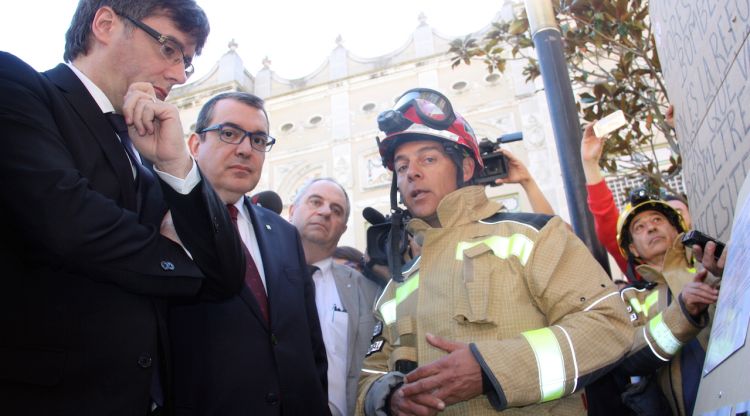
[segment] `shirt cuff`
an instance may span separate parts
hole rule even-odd
[[[165,172],[161,171],[154,166],[153,165],[154,170],[161,179],[177,192],[183,195],[189,194],[201,180],[200,174],[198,172],[197,165],[194,159],[191,156],[192,165],[190,170],[185,178],[181,179]]]

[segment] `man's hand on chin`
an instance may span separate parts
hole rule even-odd
[[[153,163],[157,169],[180,179],[184,179],[192,167],[192,161],[185,141],[177,107],[157,99],[152,84],[145,82],[137,82],[130,85],[126,94],[122,111],[129,128],[129,135],[140,155]]]

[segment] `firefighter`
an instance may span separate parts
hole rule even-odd
[[[708,308],[718,300],[717,277],[709,276],[705,270],[697,273],[693,265],[692,250],[684,248],[681,237],[686,228],[682,215],[665,201],[651,195],[644,189],[636,189],[619,217],[617,225],[617,241],[621,251],[643,279],[622,290],[621,295],[626,304],[636,331],[634,344],[630,355],[613,374],[629,377],[632,383],[625,387],[623,401],[635,414],[692,415],[694,407],[709,335],[713,308]]]
[[[584,414],[580,392],[589,381],[619,361],[631,346],[633,332],[617,289],[580,240],[558,216],[506,212],[500,203],[488,199],[482,186],[471,185],[482,172],[483,163],[474,133],[466,121],[454,112],[448,99],[437,91],[421,88],[407,91],[390,110],[379,115],[379,128],[387,135],[378,145],[385,166],[394,173],[394,184],[413,218],[406,227],[421,248],[421,254],[403,266],[376,303],[377,324],[360,381],[357,413],[369,415],[427,414],[482,415],[513,408],[520,414]]]

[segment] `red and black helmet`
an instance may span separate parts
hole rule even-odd
[[[386,134],[385,138],[379,141],[379,150],[384,166],[393,171],[393,162],[395,151],[399,145],[409,141],[432,140],[447,144],[453,144],[457,145],[474,159],[476,166],[474,170],[474,176],[478,175],[484,167],[475,135],[473,130],[463,117],[453,111],[451,104],[443,94],[427,88],[416,88],[408,91],[400,97],[393,109],[385,111],[378,116],[378,123],[380,130]]]

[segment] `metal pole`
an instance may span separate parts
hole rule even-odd
[[[573,228],[575,232],[588,247],[596,259],[608,273],[610,272],[608,258],[605,250],[596,236],[593,224],[593,218],[587,206],[587,195],[584,176],[580,158],[580,145],[582,134],[566,62],[563,53],[561,34],[554,14],[550,0],[525,0],[530,29],[537,54],[556,142],[568,207]]]

